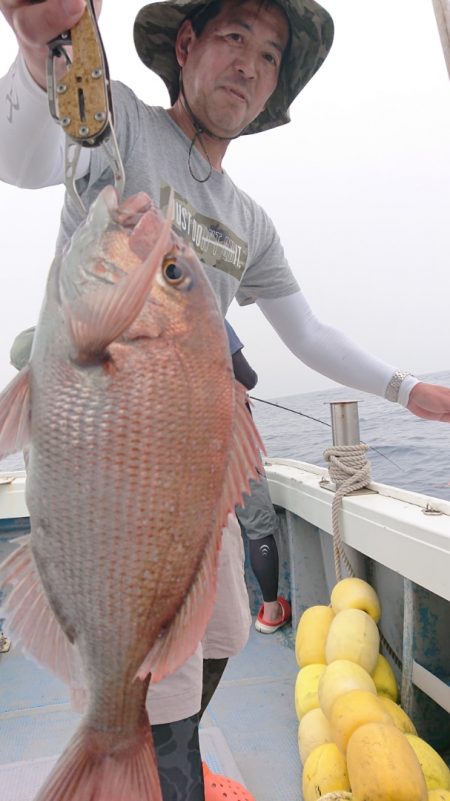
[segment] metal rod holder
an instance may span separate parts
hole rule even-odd
[[[414,656],[414,589],[412,580],[404,578],[403,582],[404,590],[404,604],[403,637],[402,672],[401,685],[401,700],[402,706],[407,714],[411,717],[413,705],[413,678]]]
[[[360,445],[360,433],[359,426],[358,405],[358,401],[342,401],[340,402],[334,402],[330,403],[332,430],[332,440],[334,446]]]

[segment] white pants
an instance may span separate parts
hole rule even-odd
[[[244,551],[240,527],[235,516],[230,514],[227,523],[227,527],[222,530],[222,542],[219,561],[217,597],[213,612],[204,637],[193,655],[174,673],[155,685],[150,685],[147,701],[147,708],[152,725],[172,722],[192,716],[198,712],[201,706],[203,659],[220,659],[230,657],[240,652],[248,640],[251,619],[248,595],[244,579]]]

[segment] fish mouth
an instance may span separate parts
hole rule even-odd
[[[118,226],[124,229],[133,229],[137,226],[144,215],[149,211],[156,207],[148,194],[141,192],[128,198],[122,199],[113,185],[107,185],[102,191],[97,203],[95,207],[98,207],[102,216],[108,219]]]
[[[149,211],[154,208],[154,204],[146,193],[142,192],[124,201],[119,205],[116,201],[116,205],[110,209],[112,219],[123,228],[127,228],[134,229],[138,224],[144,215]]]
[[[119,199],[117,191],[112,185],[107,185],[103,190],[101,196],[102,200],[108,211],[109,211],[112,215],[117,208],[119,203]]]

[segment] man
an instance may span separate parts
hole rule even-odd
[[[249,540],[249,555],[252,568],[261,590],[263,601],[255,620],[256,631],[267,634],[272,634],[291,620],[291,607],[284,597],[278,595],[279,564],[278,551],[275,535],[278,531],[278,519],[271,500],[267,480],[263,471],[259,481],[250,480],[251,493],[244,495],[244,505],[236,508],[236,515]],[[225,318],[225,322],[235,378],[249,390],[255,388],[258,377],[242,353],[243,345],[230,323]]]
[[[256,133],[288,122],[288,107],[319,67],[331,48],[333,29],[329,14],[313,0],[242,1],[172,0],[144,6],[135,23],[135,44],[141,59],[167,82],[172,105],[167,111],[146,106],[123,84],[114,84],[115,128],[126,172],[125,195],[146,190],[161,207],[166,207],[171,187],[175,192],[175,229],[188,240],[200,256],[224,315],[234,295],[242,305],[256,302],[287,345],[306,364],[341,383],[398,401],[420,416],[450,422],[450,390],[420,382],[372,356],[314,317],[285,259],[276,231],[264,211],[236,186],[222,170],[222,162],[231,140],[243,133]],[[79,21],[84,8],[82,0],[0,0],[0,9],[16,33],[20,55],[0,86],[3,99],[14,89],[20,108],[11,116],[4,106],[0,115],[0,180],[31,188],[62,182],[64,133],[49,117],[45,95],[47,42]],[[197,764],[187,761],[182,737],[174,737],[175,768],[165,776],[160,762],[164,801],[200,801],[204,796]],[[226,623],[240,610],[242,633],[249,624],[245,610],[220,593],[202,655],[220,660],[236,652],[236,643],[229,645]],[[77,169],[77,187],[87,207],[103,186],[113,181],[110,169],[100,149],[83,151]],[[194,738],[199,701],[196,687],[190,712],[185,706],[177,718],[176,703],[159,705],[160,716],[151,713],[151,720],[171,727],[168,737],[188,719]],[[72,199],[66,194],[56,249],[60,250],[82,217]],[[228,535],[236,548],[228,562],[233,566],[228,575],[236,576],[242,567],[232,534]],[[182,774],[184,784],[172,780],[179,765],[190,764]],[[29,130],[39,130],[39,137],[30,137]],[[158,760],[165,751],[157,746]],[[179,693],[186,703],[187,692]],[[174,688],[169,699],[178,696]]]

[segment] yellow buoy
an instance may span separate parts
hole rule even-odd
[[[303,667],[299,672],[296,680],[295,689],[295,708],[299,722],[305,714],[312,709],[319,707],[318,689],[319,681],[323,672],[324,672],[327,666],[320,664],[314,664]]]
[[[376,690],[374,682],[369,673],[356,663],[346,660],[337,660],[327,665],[320,678],[318,689],[318,699],[323,712],[329,718],[332,706],[338,696],[355,689],[359,689],[366,690],[376,695]]]
[[[334,618],[334,612],[330,606],[316,605],[305,610],[301,617],[298,625],[296,634],[295,651],[297,662],[300,668],[310,664],[326,663],[325,654],[325,644],[331,622]]]
[[[377,662],[380,642],[378,627],[370,615],[359,609],[350,608],[337,613],[330,625],[325,648],[326,663],[341,659],[352,661],[358,664],[370,673],[374,670]]]
[[[417,734],[417,732],[413,723],[401,706],[396,703],[386,696],[379,695],[378,698],[382,705],[391,716],[395,726],[404,733]]]
[[[376,686],[378,694],[390,698],[393,702],[397,702],[398,698],[398,689],[396,679],[392,668],[387,659],[381,654],[379,654],[375,668],[371,674]]]
[[[331,708],[330,717],[330,723],[332,739],[345,754],[350,737],[354,731],[362,725],[369,723],[382,723],[394,725],[390,716],[381,703],[376,695],[365,690],[354,690],[337,697]]]
[[[369,723],[358,728],[350,738],[347,749],[347,767],[354,801],[428,801],[428,793],[423,773],[417,758],[405,735],[394,726],[378,723]]]
[[[381,616],[381,610],[378,597],[374,589],[368,583],[361,579],[354,577],[350,577],[342,580],[336,584],[331,593],[331,604],[333,609],[336,614],[344,609],[354,608],[363,610],[369,614],[377,624]]]
[[[345,758],[334,743],[327,743],[314,749],[308,757],[303,768],[302,789],[304,801],[317,801],[326,793],[339,790],[348,791],[350,787]]]
[[[414,751],[418,759],[424,774],[428,790],[437,789],[441,789],[450,790],[450,771],[445,762],[435,749],[424,740],[413,734],[406,734],[407,739]]]
[[[298,733],[298,743],[301,762],[304,764],[309,755],[316,747],[333,741],[330,724],[320,708],[315,708],[306,713],[302,718],[299,724]]]

